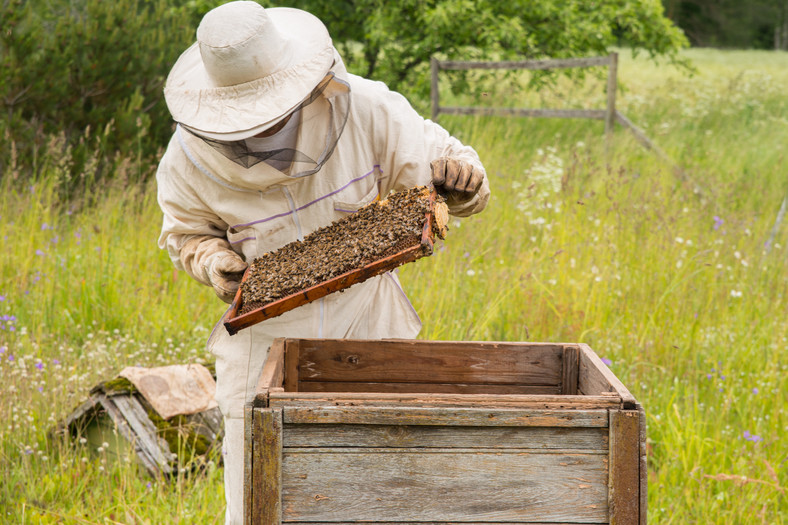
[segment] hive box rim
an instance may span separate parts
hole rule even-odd
[[[612,408],[635,409],[642,406],[589,345],[582,343],[487,341],[462,341],[403,339],[383,339],[279,338],[274,340],[261,372],[251,404],[258,407],[292,405],[317,407],[321,405],[334,406],[342,405],[365,406],[455,406],[474,405],[497,406],[505,408],[574,409]],[[494,348],[515,350],[519,349],[525,353],[538,349],[553,348],[556,352],[565,349],[575,349],[578,354],[578,367],[584,366],[586,373],[594,373],[605,391],[591,393],[565,394],[471,394],[455,393],[447,394],[423,392],[389,393],[356,391],[352,392],[301,392],[286,388],[286,368],[295,366],[285,362],[288,347],[292,348],[302,343],[363,346],[373,347],[390,346],[447,347],[488,350]]]

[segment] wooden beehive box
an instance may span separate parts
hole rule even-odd
[[[379,341],[305,339],[278,339],[272,346],[260,377],[255,397],[246,407],[245,470],[245,520],[250,524],[420,524],[642,524],[646,522],[645,416],[641,406],[588,345],[580,344],[387,340]]]

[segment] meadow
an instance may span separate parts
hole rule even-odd
[[[440,123],[478,151],[488,171],[493,196],[487,209],[475,217],[451,220],[448,237],[433,256],[401,268],[400,277],[424,323],[423,339],[585,342],[593,348],[645,407],[648,422],[649,522],[657,524],[779,524],[788,522],[788,413],[788,218],[778,222],[778,212],[788,192],[785,152],[788,141],[788,53],[688,49],[694,73],[621,51],[619,109],[667,153],[680,172],[619,128],[606,144],[601,121],[441,116]],[[156,244],[161,220],[153,184],[125,187],[123,174],[94,193],[64,204],[58,200],[53,182],[62,176],[59,160],[52,158],[42,179],[32,181],[10,166],[0,186],[0,522],[101,524],[222,523],[223,490],[220,458],[211,456],[199,472],[183,471],[170,481],[147,478],[131,457],[111,459],[103,449],[48,436],[48,431],[86,398],[90,388],[126,367],[212,361],[203,343],[225,306],[207,289],[176,270]],[[561,86],[522,96],[480,84],[455,99],[460,103],[484,103],[504,97],[513,104],[538,103],[553,107],[604,107],[602,83],[591,78],[584,87]],[[127,171],[148,170],[130,155]]]

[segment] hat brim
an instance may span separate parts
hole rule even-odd
[[[240,140],[265,130],[278,122],[304,100],[331,69],[334,58],[334,50],[328,31],[320,20],[305,11],[289,8],[271,8],[266,11],[286,39],[285,43],[290,61],[283,69],[264,77],[237,85],[218,87],[213,84],[203,63],[198,43],[193,44],[180,57],[169,74],[164,90],[165,99],[173,119],[199,134],[221,140]]]

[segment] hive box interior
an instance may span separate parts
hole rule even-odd
[[[245,515],[248,523],[491,523],[646,523],[645,419],[642,407],[589,346],[581,344],[383,340],[278,339],[270,349],[252,401],[246,407]]]

